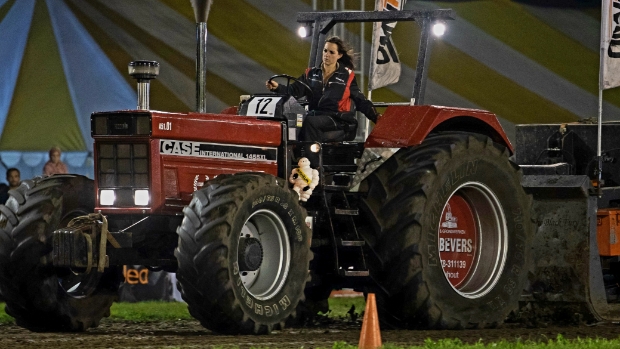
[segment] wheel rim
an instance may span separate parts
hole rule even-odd
[[[88,274],[85,274],[68,269],[62,275],[58,275],[58,283],[68,296],[75,298],[82,298],[91,295],[96,289],[96,287],[99,282],[101,275],[96,270],[92,271]]]
[[[438,229],[438,243],[441,264],[445,277],[453,289],[463,297],[472,299],[484,296],[495,286],[503,271],[507,256],[507,246],[508,236],[506,218],[498,198],[490,188],[480,182],[467,182],[458,187],[450,196],[443,209]]]
[[[284,224],[278,215],[272,211],[263,209],[255,212],[247,219],[240,233],[238,247],[236,264],[239,268],[240,277],[244,287],[250,295],[260,300],[266,300],[272,298],[281,290],[288,276],[291,254],[287,231]],[[256,244],[260,245],[263,257],[257,263],[255,258],[250,258],[253,262],[247,263],[240,259],[248,251],[252,251],[254,257],[256,252]],[[246,242],[251,240],[251,246]]]

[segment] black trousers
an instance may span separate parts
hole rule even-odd
[[[322,114],[309,114],[304,120],[302,128],[300,134],[300,141],[313,141],[322,142],[326,141],[324,136],[324,132],[335,131],[340,129],[339,124],[334,118],[328,115]]]
[[[304,120],[302,128],[300,132],[300,141],[308,141],[323,142],[328,141],[324,135],[324,132],[335,131],[340,129],[339,123],[331,116],[324,114],[315,114],[311,112]],[[311,167],[315,168],[319,166],[319,158],[318,153],[314,153],[309,150],[311,145],[307,145],[304,147],[306,156],[311,163]]]

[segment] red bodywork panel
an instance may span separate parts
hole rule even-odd
[[[160,138],[224,143],[242,145],[249,145],[275,147],[279,146],[282,140],[281,126],[279,122],[261,120],[251,117],[226,114],[173,113],[159,112],[152,112],[152,138]],[[171,129],[166,129],[169,124]]]
[[[277,154],[277,147],[282,143],[282,126],[280,122],[261,120],[251,117],[221,114],[177,113],[154,112],[151,118],[151,138],[141,137],[106,136],[96,137],[98,142],[126,143],[141,140],[149,143],[151,203],[148,207],[115,208],[99,205],[95,209],[105,214],[177,214],[191,199],[191,194],[202,186],[206,180],[215,178],[218,174],[244,172],[262,172],[277,175],[278,166],[273,154]],[[260,157],[253,160],[244,159],[248,154]],[[270,153],[270,158],[261,159],[261,154]],[[221,148],[231,156],[222,156]],[[97,182],[97,203],[99,202]],[[94,171],[97,175],[97,163]]]
[[[486,133],[496,142],[505,145],[512,153],[513,149],[494,113],[482,110],[436,106],[389,106],[372,131],[365,143],[365,147],[383,147],[398,148],[418,145],[422,143],[429,133],[435,129],[444,130],[459,130],[464,131],[468,130]]]

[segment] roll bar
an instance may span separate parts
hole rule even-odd
[[[416,74],[413,88],[412,97],[415,105],[423,105],[424,93],[426,86],[428,64],[430,56],[430,37],[431,24],[436,21],[453,20],[455,16],[453,9],[438,9],[436,10],[413,10],[391,11],[354,11],[332,12],[299,12],[297,18],[297,22],[304,23],[313,26],[313,32],[310,56],[308,64],[309,67],[315,67],[319,59],[319,46],[325,39],[326,34],[336,23],[347,22],[373,22],[414,21],[418,23],[422,30],[419,45],[419,52],[416,69]]]

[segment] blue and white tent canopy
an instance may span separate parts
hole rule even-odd
[[[89,128],[91,112],[136,108],[135,84],[127,74],[127,63],[139,59],[157,60],[161,65],[161,74],[151,85],[151,108],[166,111],[187,111],[195,109],[195,22],[190,0],[0,0],[0,159],[5,166],[17,166],[25,178],[40,174],[50,146],[60,146],[71,171],[92,176],[92,141]],[[433,44],[425,102],[432,104],[486,109],[498,114],[509,133],[515,123],[570,122],[597,116],[598,49],[600,26],[600,5],[590,0],[554,1],[561,6],[537,6],[542,2],[532,0],[424,1],[408,0],[405,8],[454,8],[458,20],[450,22],[445,36]],[[296,36],[296,12],[312,10],[312,0],[285,0],[285,6],[273,6],[274,0],[214,1],[211,9],[208,25],[207,89],[209,112],[216,112],[239,102],[239,95],[264,91],[264,81],[271,75],[282,73],[298,76],[307,65],[309,41]],[[416,59],[416,24],[403,22],[396,27],[393,38],[403,64],[401,83],[373,91],[373,100],[408,102]],[[620,119],[620,90],[605,91],[604,120]],[[354,41],[359,51],[362,40],[370,45],[370,25],[360,37],[358,27],[352,24],[339,32],[349,41]],[[332,9],[334,1],[317,1],[320,10]],[[360,10],[360,1],[346,0],[347,9]],[[372,10],[375,1],[365,1],[365,10]],[[360,72],[369,71],[366,60]]]

